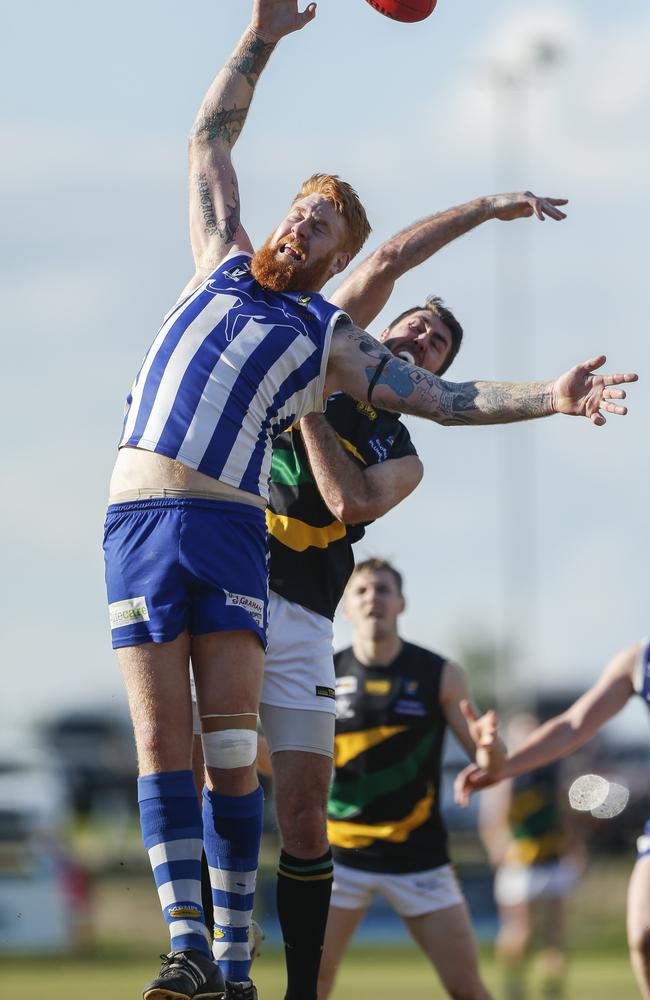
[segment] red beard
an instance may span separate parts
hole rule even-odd
[[[253,256],[251,266],[253,277],[264,287],[274,292],[297,291],[309,292],[320,289],[329,275],[329,267],[322,260],[307,264],[301,261],[297,261],[285,255],[278,255],[271,245],[270,236],[263,245]]]

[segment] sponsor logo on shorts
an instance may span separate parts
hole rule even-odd
[[[172,904],[167,911],[170,918],[175,919],[200,919],[202,916],[202,910],[194,904],[188,903],[180,903],[176,904]]]
[[[263,628],[264,610],[264,602],[260,599],[248,596],[225,591],[226,601],[226,606],[240,607],[244,610],[249,613],[259,628]]]
[[[141,596],[137,597],[115,602],[109,604],[110,623],[111,629],[115,629],[123,627],[143,621],[149,621],[150,619],[145,597]]]
[[[315,689],[317,696],[335,699],[336,695],[335,691],[332,687],[321,686],[317,685]]]
[[[366,680],[365,685],[365,690],[368,694],[380,696],[381,695],[385,695],[389,693],[391,688],[391,683],[389,679],[381,679],[377,680]]]
[[[352,675],[336,678],[336,692],[337,696],[355,693],[358,688],[358,677]]]

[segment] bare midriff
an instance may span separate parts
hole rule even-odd
[[[110,481],[109,502],[114,503],[157,497],[196,497],[242,503],[265,509],[266,503],[263,498],[238,488],[193,469],[171,458],[139,448],[123,447],[119,451]]]

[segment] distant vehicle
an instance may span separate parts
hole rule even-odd
[[[49,759],[21,735],[14,738],[3,736],[0,740],[0,953],[38,952],[43,953],[63,953],[76,949],[88,914],[88,884],[84,872],[66,855],[63,838],[63,827],[69,815],[67,793],[60,771],[53,767]]]
[[[136,782],[137,773],[134,743],[131,725],[127,716],[110,710],[74,710],[51,717],[41,727],[42,739],[48,751],[63,773],[75,815],[82,817],[116,815],[136,812],[137,807]]]

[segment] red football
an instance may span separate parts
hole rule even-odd
[[[416,22],[427,18],[434,10],[437,0],[366,0],[370,5],[380,13],[388,17],[401,22]]]

